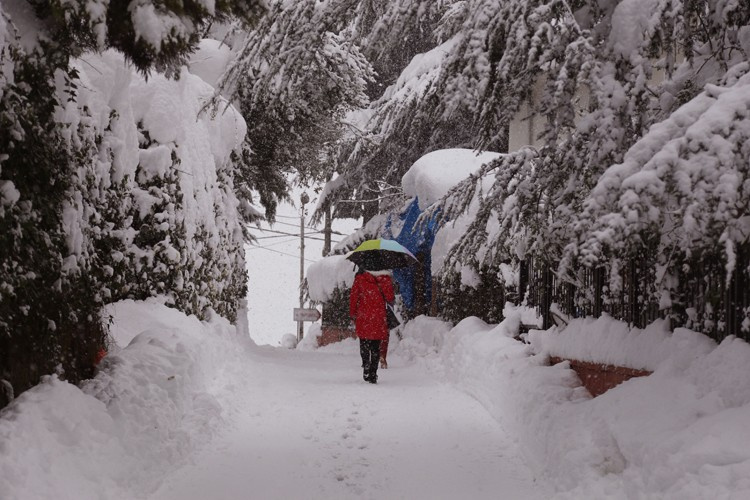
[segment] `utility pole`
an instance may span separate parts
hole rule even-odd
[[[324,227],[324,244],[322,252],[322,256],[327,256],[330,254],[332,247],[332,213],[330,204],[325,210]]]
[[[304,258],[305,240],[304,242],[305,234],[305,206],[309,201],[309,197],[307,193],[303,192],[300,197],[301,206],[300,225],[300,274],[299,297],[299,308],[304,310],[304,292],[303,288],[304,280]],[[298,343],[303,339],[303,320],[298,320],[297,341]]]

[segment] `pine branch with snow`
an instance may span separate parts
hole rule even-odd
[[[341,122],[347,110],[364,106],[368,101],[365,88],[373,76],[371,66],[345,31],[354,2],[347,0],[323,3],[308,0],[292,4],[276,3],[270,14],[248,35],[235,60],[224,75],[219,85],[222,93],[236,98],[245,119],[254,126],[248,128],[246,166],[261,171],[296,172],[303,181],[325,177],[331,170],[324,150],[338,140],[345,130]]]
[[[212,309],[234,319],[246,286],[242,240],[229,164],[236,139],[245,135],[245,122],[232,110],[215,119],[197,116],[202,101],[211,95],[209,87],[179,67],[195,45],[202,23],[236,14],[248,21],[258,12],[259,2],[180,3],[138,2],[128,11],[129,2],[20,2],[3,3],[0,13],[0,221],[0,267],[2,294],[0,301],[0,374],[19,394],[45,374],[58,373],[73,382],[91,375],[97,351],[105,346],[105,328],[98,313],[104,303],[119,298],[161,295],[181,309],[206,317]],[[148,81],[124,62],[129,59],[140,71],[163,70],[180,82],[151,74]]]

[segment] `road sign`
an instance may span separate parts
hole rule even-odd
[[[320,312],[316,309],[312,308],[313,309],[299,308],[293,308],[294,314],[294,321],[302,322],[305,321],[314,322],[321,318]]]

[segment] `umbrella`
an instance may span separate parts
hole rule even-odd
[[[406,267],[413,263],[418,262],[416,258],[410,251],[394,240],[382,239],[374,239],[365,241],[361,244],[353,251],[348,254],[346,258],[365,270],[374,271]]]

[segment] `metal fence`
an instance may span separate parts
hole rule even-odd
[[[563,278],[556,274],[557,263],[546,261],[538,257],[529,258],[521,263],[519,290],[521,297],[526,296],[527,304],[536,307],[543,321],[543,328],[550,328],[554,323],[555,315],[571,318],[590,316],[597,317],[604,313],[640,328],[659,318],[669,319],[671,328],[686,327],[699,331],[719,341],[730,334],[750,341],[750,277],[748,271],[750,251],[746,246],[737,250],[734,271],[728,276],[722,260],[705,257],[677,266],[677,275],[671,277],[671,287],[657,286],[657,267],[655,257],[644,253],[628,260],[614,277],[606,268],[580,268]],[[661,294],[664,288],[670,288],[668,297]],[[609,284],[620,281],[615,291]]]

